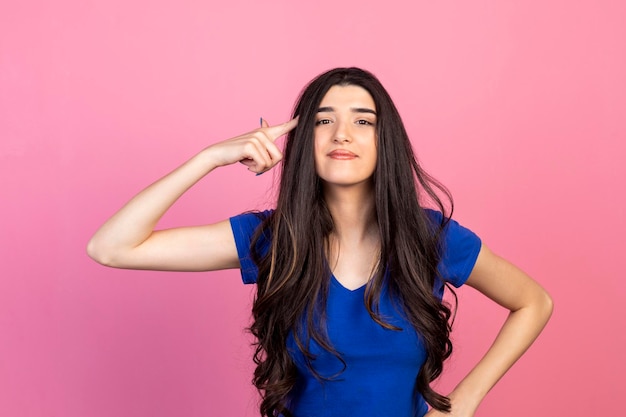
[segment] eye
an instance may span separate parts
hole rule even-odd
[[[320,125],[329,124],[331,123],[330,119],[320,119],[315,122],[316,127],[317,126]]]
[[[357,119],[357,124],[362,125],[372,125],[372,127],[375,123],[369,120],[363,119],[359,119],[358,121]]]

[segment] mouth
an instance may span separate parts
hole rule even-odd
[[[342,160],[349,160],[354,159],[358,157],[357,155],[349,151],[341,149],[337,149],[328,153],[327,156],[333,159]]]

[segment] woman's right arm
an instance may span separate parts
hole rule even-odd
[[[177,228],[155,231],[156,223],[177,199],[202,178],[217,167],[242,162],[252,172],[259,173],[270,169],[282,159],[282,154],[273,141],[293,129],[297,124],[297,118],[283,124],[269,127],[264,121],[262,127],[246,134],[209,146],[172,172],[140,192],[102,225],[90,240],[87,246],[88,255],[101,264],[117,268],[188,271],[205,271],[240,267],[232,231],[228,220],[209,225]]]

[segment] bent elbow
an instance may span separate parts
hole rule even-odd
[[[554,302],[552,297],[546,292],[545,295],[546,300],[545,301],[545,309],[546,307],[548,317],[550,317],[552,315],[554,308]]]
[[[553,312],[554,308],[554,302],[552,298],[547,291],[543,290],[541,296],[537,302],[539,312],[545,319],[546,324],[550,318]]]
[[[107,250],[105,246],[97,242],[97,239],[91,238],[87,244],[86,249],[87,255],[96,262],[102,265],[110,267],[115,267],[113,251]]]

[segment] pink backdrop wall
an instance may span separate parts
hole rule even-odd
[[[556,302],[555,315],[540,340],[488,396],[477,416],[566,416],[621,415],[626,370],[624,249],[626,70],[626,9],[621,1],[552,1],[396,2],[336,1],[301,2],[61,0],[54,2],[26,0],[0,4],[0,415],[25,417],[186,416],[254,416],[256,398],[249,382],[252,370],[246,327],[252,291],[241,284],[238,271],[188,274],[122,271],[104,268],[87,259],[84,247],[92,232],[133,194],[208,144],[257,127],[260,115],[272,122],[284,122],[301,87],[316,74],[333,66],[358,65],[376,73],[394,97],[424,165],[453,190],[457,204],[456,218],[479,233],[491,248],[523,267],[550,291]],[[256,178],[238,165],[217,171],[186,195],[163,220],[163,226],[206,223],[270,203],[271,174]],[[441,384],[450,388],[487,347],[506,314],[468,289],[462,291],[455,338],[457,351]]]

